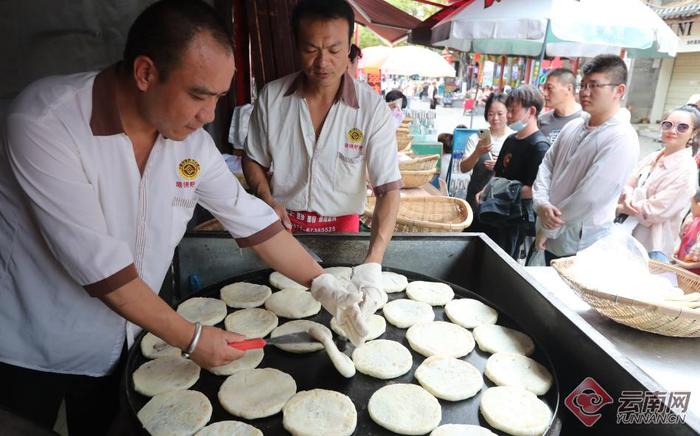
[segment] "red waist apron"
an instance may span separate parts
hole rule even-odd
[[[334,217],[327,217],[321,216],[314,212],[304,211],[288,211],[288,215],[292,225],[292,233],[327,233],[331,232],[350,233],[354,233],[359,232],[359,215],[349,215]]]

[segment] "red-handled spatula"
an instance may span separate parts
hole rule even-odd
[[[267,345],[284,344],[290,344],[313,343],[318,341],[313,338],[306,332],[300,332],[296,333],[283,335],[268,339],[258,338],[254,338],[236,342],[228,342],[228,345],[239,350],[246,350],[263,348]]]

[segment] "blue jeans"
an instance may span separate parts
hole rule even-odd
[[[657,251],[650,251],[648,254],[650,259],[658,261],[665,263],[670,263],[668,258],[663,252]]]

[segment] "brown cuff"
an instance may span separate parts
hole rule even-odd
[[[133,263],[109,276],[97,282],[85,285],[84,288],[92,297],[99,297],[104,295],[119,288],[133,280],[139,277],[134,264]]]
[[[383,195],[391,191],[401,189],[403,186],[403,181],[400,179],[395,181],[384,184],[379,186],[375,186],[373,189],[374,194],[378,197]]]
[[[284,228],[279,220],[278,220],[273,223],[267,227],[247,237],[235,239],[239,247],[243,248],[252,246],[257,245],[269,239],[274,236],[279,232],[284,230]]]

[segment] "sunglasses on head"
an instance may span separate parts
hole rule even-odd
[[[685,133],[690,129],[690,125],[686,123],[680,123],[676,124],[670,121],[663,121],[660,125],[662,130],[667,131],[671,130],[675,127],[676,132],[681,134]]]

